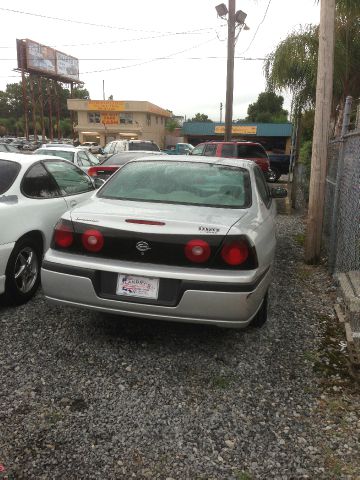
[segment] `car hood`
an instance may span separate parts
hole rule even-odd
[[[136,232],[149,232],[163,234],[196,235],[214,235],[225,236],[233,225],[238,222],[249,214],[249,209],[240,209],[205,207],[201,206],[129,201],[105,199],[94,197],[70,212],[71,220],[76,224],[96,225],[107,228],[124,230]],[[128,220],[139,220],[161,222],[163,225],[153,225],[132,223]]]

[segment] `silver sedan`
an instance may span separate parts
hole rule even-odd
[[[269,189],[262,172],[253,161],[220,158],[179,156],[172,160],[153,156],[128,163],[117,171],[90,200],[62,216],[55,228],[51,246],[46,254],[42,269],[43,290],[48,300],[59,305],[68,305],[123,315],[242,328],[252,323],[259,326],[266,322],[268,291],[276,241],[274,223],[276,208],[273,198],[287,196],[284,189]]]

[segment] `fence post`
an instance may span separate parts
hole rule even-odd
[[[338,166],[336,176],[336,181],[332,214],[332,233],[330,242],[329,263],[329,268],[331,273],[333,273],[336,267],[337,255],[338,233],[337,235],[339,212],[339,203],[344,161],[344,137],[348,131],[353,98],[348,96],[345,103],[343,121],[340,142],[341,140],[338,157]]]

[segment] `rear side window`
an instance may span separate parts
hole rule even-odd
[[[238,145],[237,148],[238,149],[238,153],[237,157],[240,158],[248,159],[261,158],[267,158],[267,155],[265,151],[261,146],[253,145]]]
[[[266,206],[269,208],[271,204],[271,198],[268,186],[265,179],[264,175],[260,168],[256,167],[254,170],[255,177],[257,189],[261,198]]]
[[[79,168],[72,164],[66,162],[46,161],[46,167],[53,177],[58,185],[63,196],[72,195],[83,193],[94,189],[91,179]]]
[[[160,151],[159,147],[155,144],[151,142],[130,142],[129,145],[129,150],[132,151],[138,150],[153,151]]]
[[[217,144],[209,144],[205,146],[204,155],[206,156],[216,156],[216,154]]]
[[[21,166],[17,163],[4,160],[0,160],[0,194],[4,194],[11,186],[15,180],[20,170]]]
[[[236,157],[236,152],[235,145],[233,144],[223,144],[221,150],[221,157],[229,158],[233,158]]]
[[[198,146],[194,147],[194,148],[191,153],[191,155],[202,155],[204,150],[205,145],[203,144],[199,144]]]
[[[109,154],[113,152],[115,145],[114,143],[109,143],[111,144],[106,145],[104,149],[104,153],[107,154]]]
[[[26,196],[33,198],[52,198],[60,196],[57,186],[52,178],[42,164],[43,163],[37,163],[30,168],[26,173],[23,179],[22,184],[22,193]]]

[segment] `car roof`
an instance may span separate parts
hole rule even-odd
[[[205,142],[201,142],[201,144],[209,144],[213,143],[224,144],[232,144],[251,145],[262,146],[260,142],[253,141],[231,140],[227,141],[219,140],[212,140]]]
[[[11,161],[21,164],[23,166],[27,167],[41,160],[62,160],[68,162],[66,159],[62,159],[51,155],[41,154],[30,154],[6,153],[0,152],[0,160],[4,160]]]
[[[56,151],[61,150],[72,152],[75,152],[81,150],[81,148],[71,146],[67,147],[63,145],[54,145],[50,147],[41,147],[37,150],[36,151],[43,149],[44,150]],[[85,150],[84,148],[83,150]]]
[[[170,156],[168,156],[168,159],[164,159],[164,155],[150,155],[148,156],[145,154],[140,161],[151,161],[158,160],[162,162],[166,161],[173,162],[182,161],[180,162],[195,163],[204,163],[218,165],[247,168],[253,169],[257,167],[256,163],[252,160],[231,158],[220,157],[208,156],[177,155],[174,159]],[[137,162],[140,160],[139,159],[133,160]],[[131,159],[128,163],[132,163]]]

